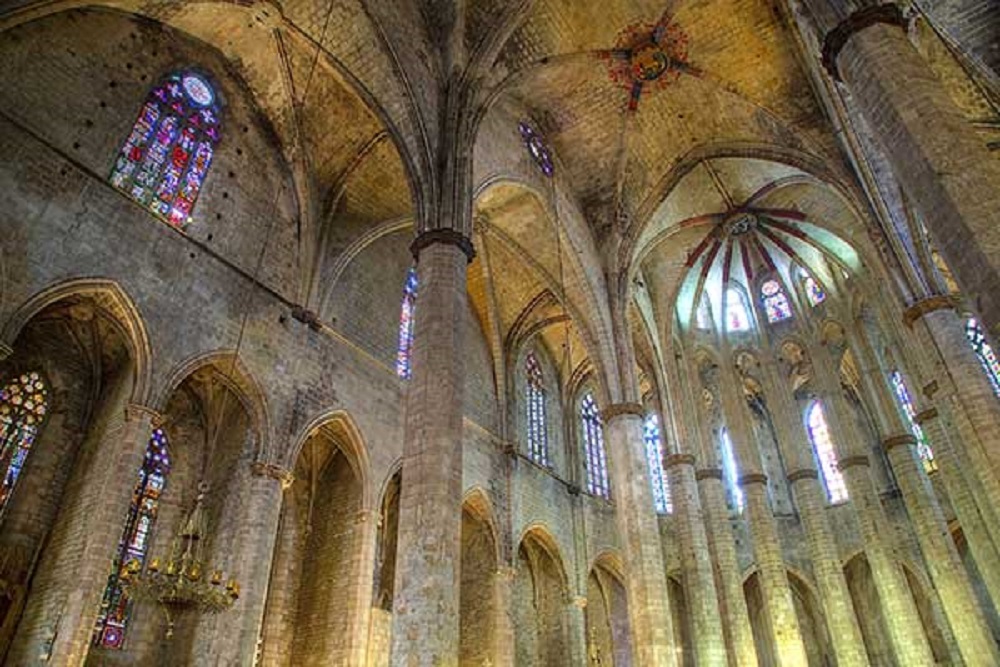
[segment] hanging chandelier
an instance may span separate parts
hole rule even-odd
[[[203,556],[206,519],[202,503],[208,486],[201,483],[195,505],[172,542],[170,551],[165,563],[161,558],[152,558],[144,568],[139,559],[129,560],[121,579],[132,598],[156,603],[162,610],[167,622],[166,638],[172,638],[178,617],[185,612],[218,613],[229,609],[240,595],[239,583],[232,577],[224,584],[225,579],[222,569],[206,567]]]

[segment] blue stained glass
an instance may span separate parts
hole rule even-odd
[[[816,306],[823,302],[826,298],[825,290],[817,283],[813,277],[807,275],[804,281],[804,286],[807,298],[811,306]]]
[[[411,267],[408,272],[404,286],[404,292],[401,309],[396,366],[397,375],[403,379],[409,379],[411,375],[411,360],[415,320],[414,321],[418,282],[416,267]]]
[[[554,171],[554,164],[552,160],[551,154],[543,138],[527,123],[521,122],[518,127],[523,141],[529,153],[536,164],[546,176],[552,177]]]
[[[911,400],[909,393],[902,376],[897,370],[891,374],[891,380],[898,400],[909,423],[914,436],[917,441],[917,450],[926,471],[931,472],[937,470],[937,465],[931,448],[922,429],[916,421],[916,412]]]
[[[164,83],[151,91],[130,134],[120,152],[110,177],[111,184],[148,208],[159,217],[177,227],[189,223],[192,210],[210,166],[214,148],[220,137],[219,118],[215,94],[208,82],[197,74],[171,74]]]
[[[580,412],[587,478],[587,489],[589,493],[600,497],[609,498],[610,494],[606,455],[603,442],[603,429],[598,408],[592,394],[588,392],[581,401]]]
[[[673,509],[665,472],[663,468],[663,452],[658,417],[654,414],[648,414],[644,422],[644,440],[653,496],[655,510],[660,514],[671,513]]]
[[[133,492],[133,496],[120,539],[118,551],[114,559],[92,638],[93,646],[111,649],[122,649],[131,610],[131,604],[121,577],[132,560],[144,563],[151,533],[155,523],[158,505],[170,468],[167,438],[163,430],[157,428],[152,432]]]
[[[775,280],[768,280],[761,287],[761,292],[763,303],[767,316],[769,322],[774,323],[792,318],[792,310],[788,299],[780,284]]]
[[[990,382],[995,394],[1000,398],[1000,363],[992,347],[986,338],[985,334],[976,319],[970,318],[966,325],[966,335],[972,347],[980,361],[982,367]]]
[[[0,513],[5,509],[12,495],[39,429],[48,411],[47,387],[39,373],[31,371],[12,378],[0,391],[0,467],[2,483],[0,487]]]
[[[526,384],[527,432],[529,456],[541,465],[549,465],[547,441],[547,426],[545,404],[545,386],[540,365],[533,352],[528,352],[525,360]]]

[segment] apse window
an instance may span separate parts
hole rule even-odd
[[[838,466],[837,455],[823,408],[819,401],[814,401],[807,410],[806,423],[809,436],[818,463],[829,500],[833,505],[848,500],[848,492],[843,475]]]
[[[398,337],[398,342],[396,364],[396,371],[399,378],[408,380],[411,376],[411,359],[414,336],[414,326],[415,304],[417,296],[418,281],[416,267],[411,267],[408,271],[404,284],[404,292],[402,300]]]
[[[966,325],[966,335],[981,364],[983,370],[987,376],[996,395],[1000,398],[1000,363],[982,328],[976,319],[970,318]]]
[[[726,327],[728,331],[738,332],[750,330],[750,318],[742,295],[736,288],[730,288],[726,291],[725,308]]]
[[[804,290],[810,306],[815,307],[825,301],[826,295],[821,285],[810,275],[806,275],[803,284]]]
[[[525,360],[526,388],[526,424],[529,455],[531,459],[542,465],[549,466],[549,458],[547,438],[547,427],[545,403],[546,396],[544,380],[541,367],[533,351],[527,354]]]
[[[152,531],[156,519],[158,506],[171,465],[166,434],[162,429],[154,429],[147,445],[144,461],[139,473],[128,512],[125,518],[119,545],[105,589],[92,640],[94,646],[111,649],[122,649],[132,606],[123,581],[130,563],[135,562],[142,566],[145,562]]]
[[[193,209],[211,165],[221,131],[218,99],[213,87],[202,75],[192,72],[178,72],[172,74],[151,90],[117,158],[110,177],[111,184],[159,217],[175,227],[182,227],[190,222]]]
[[[910,395],[901,373],[894,371],[891,375],[891,381],[898,401],[906,417],[917,443],[918,454],[927,473],[937,471],[937,466],[932,450],[922,429],[916,421],[916,411],[912,403]]]
[[[761,287],[761,296],[763,305],[769,322],[774,323],[786,320],[792,318],[792,312],[789,300],[783,289],[778,281],[772,279],[763,283]]]
[[[46,384],[39,373],[32,371],[20,375],[10,380],[0,391],[0,466],[3,476],[0,488],[0,514],[4,510],[9,502],[42,424],[48,412],[48,393]]]
[[[592,394],[588,392],[584,396],[580,405],[580,412],[587,478],[587,489],[589,493],[605,498],[610,498],[610,490],[606,456],[603,439],[603,429],[597,405]]]
[[[738,482],[738,475],[735,456],[732,442],[727,429],[721,431],[720,443],[722,470],[730,507],[738,513],[742,513],[745,506],[745,496]]]
[[[657,415],[652,413],[646,416],[643,426],[644,441],[655,509],[658,514],[672,513],[673,509],[665,472],[663,466],[663,453],[660,429]]]

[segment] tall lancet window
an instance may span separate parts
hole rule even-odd
[[[529,455],[533,460],[542,465],[549,465],[549,457],[547,437],[547,425],[545,404],[546,396],[544,381],[540,365],[533,351],[526,355],[525,362],[526,384],[526,424]]]
[[[902,408],[912,432],[917,442],[917,450],[926,472],[933,472],[937,470],[937,466],[932,450],[922,429],[916,421],[916,412],[909,393],[902,376],[897,370],[891,374],[891,379],[897,399]]]
[[[92,641],[95,646],[113,649],[122,649],[131,610],[131,603],[122,583],[122,576],[131,561],[137,561],[140,565],[144,563],[160,499],[170,468],[170,461],[166,434],[160,429],[155,429],[151,435],[126,518],[119,545],[106,586]]]
[[[403,379],[409,379],[411,375],[411,358],[415,323],[414,318],[418,284],[417,272],[415,267],[410,267],[406,277],[402,302],[398,338],[398,344],[396,364],[397,375]]]
[[[821,285],[810,275],[806,274],[803,285],[806,296],[811,306],[815,307],[825,301],[826,295]]]
[[[0,391],[0,473],[2,477],[0,488],[0,513],[7,506],[38,433],[40,427],[48,412],[48,404],[46,384],[38,372],[32,371],[20,375],[10,380]]]
[[[712,328],[712,319],[709,301],[707,294],[703,293],[696,311],[696,328],[703,330],[708,330]]]
[[[665,472],[663,466],[663,450],[660,429],[657,414],[649,413],[644,420],[644,440],[655,511],[660,514],[671,513],[673,509]]]
[[[750,329],[750,320],[743,296],[739,290],[731,287],[726,290],[725,297],[725,319],[727,331],[746,331]]]
[[[730,507],[739,513],[743,512],[745,505],[745,497],[738,481],[738,473],[733,445],[727,429],[723,429],[720,438],[720,449],[723,475],[729,501]]]
[[[580,409],[581,422],[587,478],[587,489],[589,493],[606,498],[610,498],[610,489],[607,466],[607,462],[603,439],[603,429],[598,408],[592,394],[588,392],[584,396],[581,402]]]
[[[848,496],[847,488],[841,471],[838,466],[836,451],[822,405],[819,401],[814,401],[808,409],[806,417],[807,428],[817,461],[818,460],[825,488],[831,503],[839,503],[847,500]]]
[[[966,334],[981,363],[983,369],[991,383],[995,393],[1000,397],[1000,362],[976,319],[970,318],[966,325]]]
[[[219,108],[216,93],[203,76],[192,72],[178,72],[171,75],[151,90],[128,137],[123,145],[110,176],[110,183],[164,220],[175,226],[182,226],[191,220],[191,213],[208,171],[220,136]]]
[[[772,279],[763,283],[761,287],[761,299],[769,322],[774,323],[792,318],[792,310],[786,294],[780,283],[776,280]]]

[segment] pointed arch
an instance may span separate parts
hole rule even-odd
[[[300,434],[294,441],[294,445],[281,457],[282,467],[289,470],[293,468],[307,440],[314,436],[322,429],[328,429],[361,484],[362,492],[362,510],[369,510],[373,508],[371,465],[368,446],[356,421],[347,410],[336,409],[324,413],[314,418],[301,430]]]

